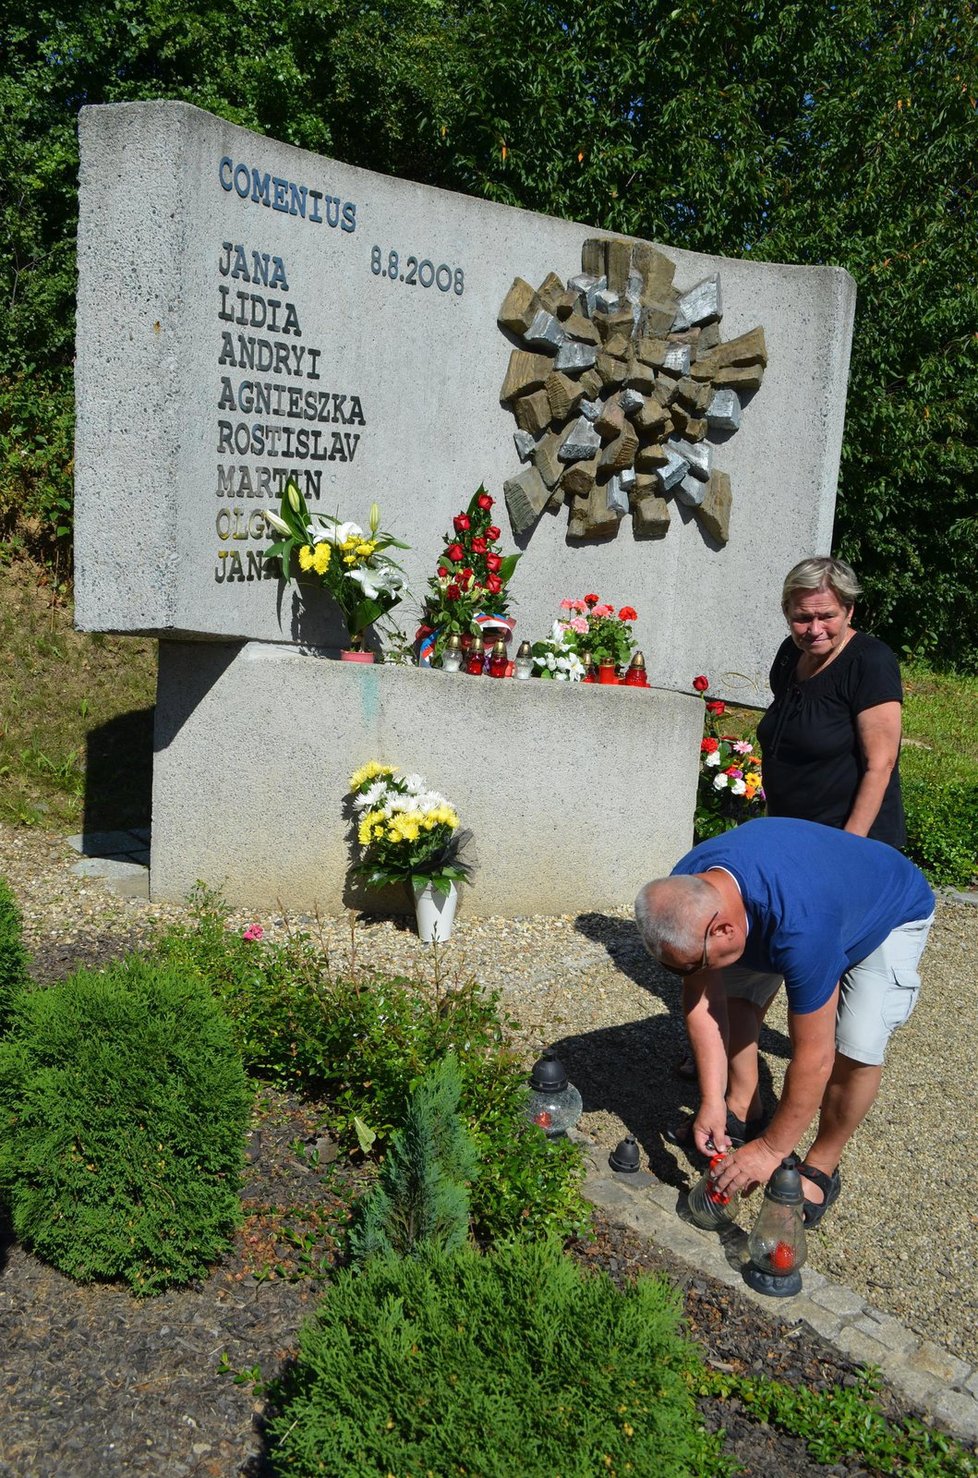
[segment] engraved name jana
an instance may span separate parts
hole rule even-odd
[[[216,496],[222,499],[257,499],[269,504],[280,500],[288,478],[294,478],[309,502],[319,501],[322,491],[322,463],[353,463],[361,432],[342,428],[367,426],[360,396],[322,387],[322,350],[303,343],[301,321],[296,305],[285,296],[291,290],[283,258],[225,241],[219,258],[218,319],[223,325],[218,363],[222,370],[218,403],[217,453],[228,460],[218,462]],[[263,542],[273,537],[260,507],[223,504],[215,516],[217,539],[233,547],[217,550],[216,583],[278,578],[277,560],[265,568],[263,549],[234,549],[235,542]]]

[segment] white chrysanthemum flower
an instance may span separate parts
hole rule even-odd
[[[742,779],[733,779],[730,784],[730,789],[733,794],[739,796],[745,794],[746,790],[746,785]]]
[[[725,772],[721,772],[713,779],[713,785],[717,790],[721,790],[727,788],[729,778]]]
[[[720,763],[720,754],[718,750],[709,754],[705,757],[704,764],[709,767],[717,767]]]

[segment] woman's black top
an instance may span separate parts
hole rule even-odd
[[[758,726],[758,738],[762,751],[764,788],[768,815],[810,820],[840,828],[844,827],[865,769],[856,726],[857,714],[888,701],[903,701],[898,659],[882,641],[857,631],[839,655],[826,667],[801,683],[794,678],[801,653],[789,637],[782,643],[771,668],[770,683],[775,699]],[[907,839],[897,763],[893,768],[878,815],[868,836],[900,849]]]

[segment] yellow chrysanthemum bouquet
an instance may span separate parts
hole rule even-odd
[[[401,881],[430,883],[439,893],[447,893],[451,884],[469,880],[474,866],[460,855],[471,839],[471,832],[461,829],[457,812],[443,796],[427,788],[419,774],[404,774],[394,767],[370,760],[349,778],[357,824],[357,839],[364,853],[356,869],[372,887]]]
[[[278,557],[286,583],[291,578],[293,555],[302,574],[314,576],[337,602],[343,614],[352,650],[361,649],[366,628],[387,614],[402,600],[406,582],[400,567],[385,552],[390,548],[405,549],[410,547],[379,529],[380,515],[377,503],[371,506],[368,530],[330,515],[310,512],[293,478],[288,480],[278,515],[267,510],[263,517],[279,538],[266,552],[266,558]]]

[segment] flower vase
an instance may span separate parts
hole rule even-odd
[[[421,878],[412,879],[412,885],[419,938],[423,943],[444,942],[450,938],[457,904],[458,892],[456,883],[450,883],[448,893],[443,893],[435,889],[431,883]]]
[[[340,653],[340,660],[350,662],[373,663],[375,654],[371,651],[356,649],[342,649]]]

